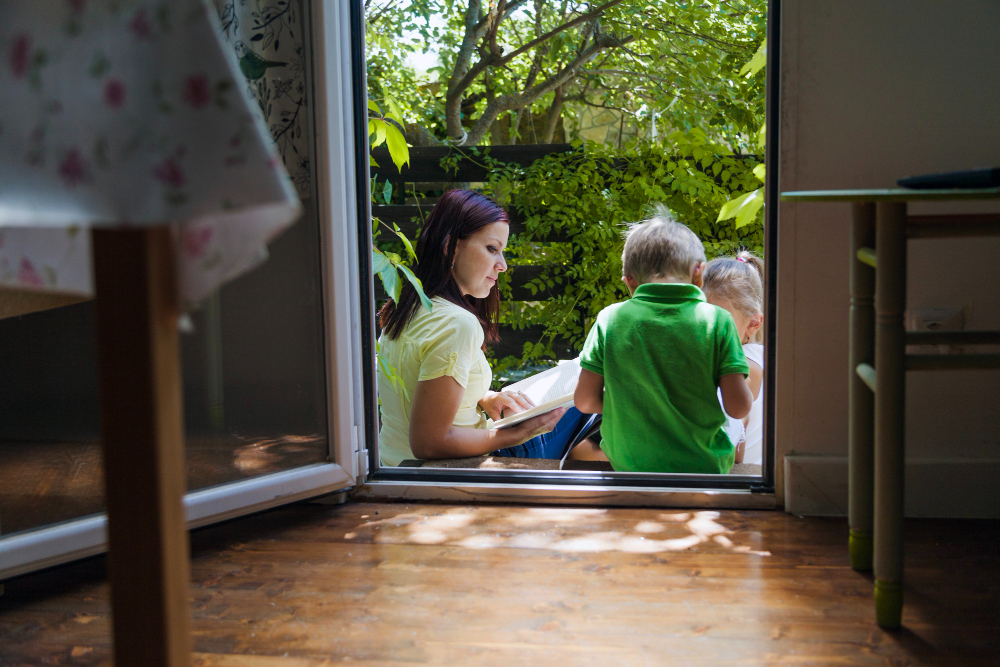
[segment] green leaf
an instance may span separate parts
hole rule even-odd
[[[383,193],[382,191],[384,202],[390,205],[393,188],[391,181],[385,181],[383,188]]]
[[[374,119],[369,121],[370,127],[374,126],[375,139],[370,148],[375,148],[385,142],[387,137],[387,124],[382,119]]]
[[[422,287],[422,283],[408,267],[401,265],[396,265],[414,288],[418,295],[423,306],[432,311],[433,305],[431,301],[426,295]]]
[[[766,167],[763,163],[756,166],[752,171],[752,172],[762,183],[765,179]]]
[[[417,256],[411,242],[401,231],[396,223],[393,223],[394,231],[406,248],[408,255],[415,264],[417,261]]]
[[[753,222],[764,204],[763,189],[758,189],[753,197],[748,199],[748,204],[742,208],[736,217],[735,223],[735,227],[739,229]]]
[[[385,270],[392,265],[389,260],[378,248],[373,248],[373,273],[378,274]]]
[[[746,75],[752,77],[765,67],[767,56],[767,44],[765,39],[760,45],[753,57],[740,69],[739,73],[741,76]]]
[[[386,129],[385,139],[392,159],[397,168],[400,172],[404,163],[408,165],[410,160],[409,155],[409,151],[405,139],[399,129],[394,126],[383,121],[382,124]]]
[[[402,126],[404,125],[403,114],[398,104],[394,98],[387,95],[385,97],[385,101],[389,107],[389,112],[386,116],[398,122]]]
[[[106,57],[103,52],[98,51],[95,55],[90,66],[89,73],[91,76],[96,78],[102,76],[110,69],[111,63]]]
[[[379,107],[375,101],[369,98],[367,101],[367,106],[369,110],[381,116],[382,115],[381,111]]]
[[[738,229],[752,222],[763,205],[763,187],[740,196],[731,200],[724,205],[720,211],[717,222],[736,217],[735,226]]]
[[[384,288],[386,292],[394,301],[398,303],[401,292],[402,285],[397,272],[396,267],[392,262],[389,262],[388,267],[376,273],[381,280]]]

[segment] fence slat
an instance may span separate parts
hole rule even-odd
[[[574,150],[570,144],[521,145],[465,147],[455,148],[447,146],[425,147],[413,147],[409,149],[410,157],[409,165],[397,170],[386,147],[380,147],[372,150],[372,156],[379,166],[371,168],[371,175],[384,180],[411,182],[480,182],[488,179],[489,171],[483,163],[481,155],[486,154],[493,160],[527,166],[540,158],[553,153],[564,153]],[[455,154],[469,155],[458,162],[458,173],[449,172],[442,168],[440,163],[442,158]],[[480,152],[480,156],[472,155],[473,147]]]
[[[542,339],[545,329],[544,325],[534,325],[517,330],[504,326],[500,326],[500,342],[492,347],[493,354],[499,359],[509,356],[521,356],[525,342],[537,343]],[[579,355],[566,340],[558,340],[552,345],[557,359],[571,359]]]

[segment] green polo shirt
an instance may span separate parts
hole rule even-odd
[[[734,462],[734,448],[723,428],[725,417],[716,391],[722,375],[738,373],[746,375],[749,370],[732,317],[726,310],[707,303],[701,289],[691,284],[649,283],[640,285],[630,300],[606,307],[599,314],[587,338],[580,358],[582,368],[604,376],[605,384],[601,447],[617,471],[701,473],[728,473]]]

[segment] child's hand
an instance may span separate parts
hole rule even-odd
[[[478,403],[490,418],[495,421],[501,419],[505,413],[509,416],[534,407],[534,403],[520,392],[488,392]]]

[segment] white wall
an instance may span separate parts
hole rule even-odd
[[[781,71],[781,190],[891,187],[900,176],[1000,165],[1000,3],[995,0],[840,0],[836,2],[782,0]],[[779,209],[777,414],[778,490],[790,512],[846,514],[848,274],[849,207],[845,204],[781,204]],[[994,371],[910,373],[907,380],[907,512],[919,516],[1000,516],[1000,372]],[[1000,329],[1000,238],[909,242],[908,307],[944,306],[965,307],[966,329]],[[913,212],[998,211],[1000,204],[948,204]]]

